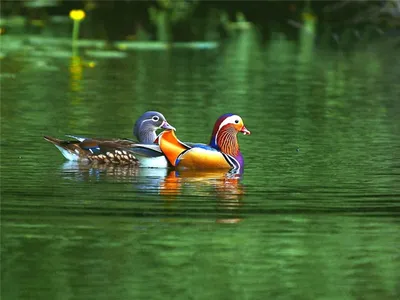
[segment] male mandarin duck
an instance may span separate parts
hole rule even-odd
[[[241,172],[244,166],[244,159],[239,147],[237,137],[238,131],[246,135],[251,133],[245,126],[241,117],[233,114],[224,114],[218,118],[214,126],[209,144],[195,144],[184,143],[178,140],[173,130],[162,131],[156,140],[159,145],[161,150],[167,158],[171,165],[179,169],[235,169]]]
[[[142,167],[167,167],[168,163],[165,157],[162,153],[158,145],[154,144],[157,137],[156,130],[161,129],[175,130],[175,128],[168,123],[166,119],[161,113],[154,111],[147,111],[135,123],[133,132],[139,142],[128,139],[116,139],[90,138],[68,135],[76,140],[71,141],[67,140],[62,140],[47,136],[43,136],[46,140],[54,144],[61,152],[66,159],[73,161],[81,161],[118,164],[131,164],[138,165]],[[139,161],[138,156],[134,154],[144,155]],[[129,150],[136,148],[135,154]]]

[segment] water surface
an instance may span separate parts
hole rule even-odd
[[[347,299],[398,299],[400,295],[400,230],[399,217],[400,179],[399,62],[388,49],[366,49],[348,54],[317,50],[306,52],[291,42],[275,41],[262,48],[250,33],[212,50],[183,49],[144,51],[127,51],[126,55],[93,59],[82,53],[81,58],[58,57],[52,48],[37,44],[41,54],[20,51],[2,59],[1,94],[1,241],[2,299]],[[208,142],[213,124],[220,114],[231,112],[241,115],[252,136],[238,136],[246,165],[242,179],[220,172],[183,172],[123,167],[102,168],[66,162],[57,149],[42,139],[44,134],[59,137],[70,134],[104,137],[131,137],[133,123],[145,110],[160,110],[177,129],[177,135],[182,141]]]

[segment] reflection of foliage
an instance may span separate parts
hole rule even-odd
[[[159,3],[158,8],[153,6],[149,8],[148,13],[149,11],[149,16],[153,23],[156,23],[160,15],[165,12],[168,12],[169,16],[169,20],[173,23],[183,20],[189,17],[192,13],[198,2],[197,1],[193,1],[189,3],[185,1],[177,1],[173,2],[169,0],[160,0],[156,3]]]
[[[193,12],[198,2],[194,1],[188,2],[184,1],[157,0],[158,7],[151,6],[148,10],[149,16],[150,21],[157,26],[158,30],[158,39],[164,41],[171,41],[171,36],[170,29],[172,24],[188,19]]]
[[[321,37],[321,44],[338,45],[343,49],[355,46],[358,42],[363,43],[370,42],[390,34],[389,32],[400,25],[400,0],[391,0],[375,2],[362,0],[355,1],[344,0],[331,4],[324,5],[322,10],[319,15],[323,18],[323,33]],[[390,40],[390,43],[397,44],[396,38]]]
[[[159,5],[159,9],[150,6],[149,11],[150,17],[153,21],[157,14],[161,10],[168,11],[170,15],[170,20],[174,23],[185,19],[189,17],[192,13],[194,9],[197,5],[198,1],[181,1],[161,0],[156,1]]]
[[[378,2],[373,2],[364,0],[352,1],[347,0],[343,0],[333,4],[325,6],[323,11],[327,14],[340,14],[340,12],[345,12],[346,14],[350,11],[355,11],[343,22],[351,24],[369,23],[378,24],[383,23],[384,21],[390,24],[390,25],[399,24],[400,20],[400,0],[390,0]]]

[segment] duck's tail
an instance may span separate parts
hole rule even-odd
[[[63,142],[65,143],[66,141],[63,141],[63,140],[48,136],[44,136],[44,139],[54,144],[54,145],[58,145],[60,146]]]
[[[63,140],[48,136],[44,136],[44,139],[55,145],[66,159],[73,161],[79,160],[79,156],[80,152],[78,147],[75,145],[80,142],[78,141],[71,141]]]

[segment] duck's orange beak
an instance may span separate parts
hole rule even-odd
[[[245,135],[250,135],[251,133],[244,125],[243,126],[240,131],[241,132]]]

